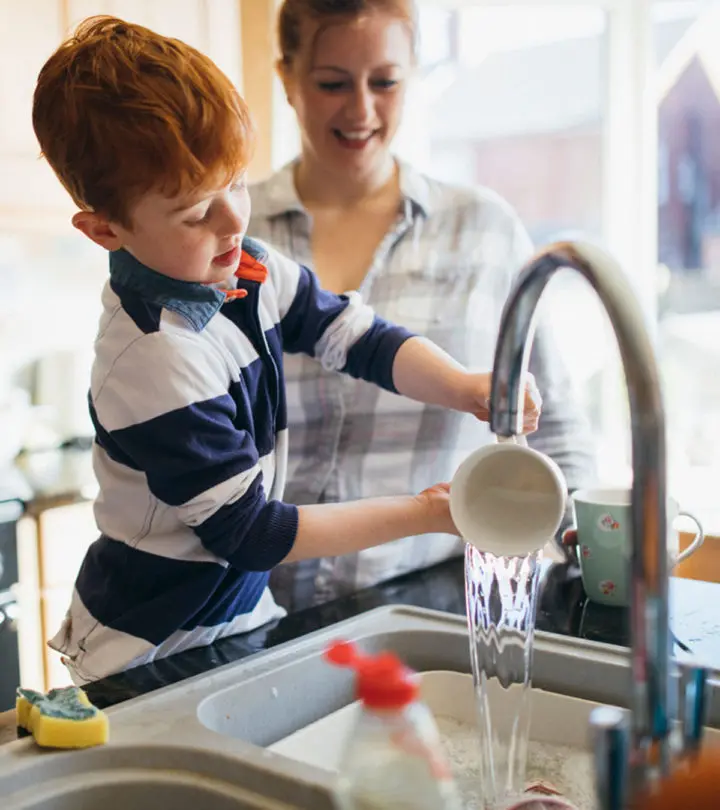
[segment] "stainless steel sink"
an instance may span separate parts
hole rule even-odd
[[[269,801],[264,797],[248,790],[243,786],[236,759],[216,752],[203,752],[190,747],[149,745],[112,746],[72,753],[45,754],[32,765],[18,768],[2,785],[3,808],[15,810],[118,810],[157,810],[162,807],[177,810],[288,810],[294,805]]]
[[[465,618],[412,607],[383,607],[251,657],[110,708],[111,742],[103,749],[74,753],[41,753],[28,739],[0,748],[0,794],[3,810],[60,810],[102,806],[106,810],[120,807],[118,796],[124,796],[122,806],[142,809],[138,784],[156,799],[152,806],[197,807],[210,810],[287,807],[330,810],[333,775],[329,770],[270,749],[272,745],[353,703],[352,675],[325,663],[321,655],[331,638],[352,639],[367,651],[391,650],[417,671],[471,672]],[[542,633],[536,633],[534,688],[559,695],[622,706],[627,704],[629,677],[627,649]],[[84,776],[98,772],[113,790],[103,789],[99,782],[88,787],[86,793],[61,793],[69,772]],[[710,726],[720,726],[720,706],[717,683],[711,686]],[[45,803],[28,803],[32,791],[46,791]],[[188,783],[186,774],[195,774]]]

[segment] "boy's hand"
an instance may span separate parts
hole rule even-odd
[[[490,397],[492,377],[492,373],[468,373],[463,396],[464,406],[459,409],[473,414],[481,421],[490,422]],[[542,406],[542,399],[533,375],[527,372],[525,386],[525,395],[523,413],[523,433],[531,433],[537,430]]]
[[[450,513],[449,483],[439,483],[424,490],[416,496],[420,505],[427,516],[428,524],[426,531],[460,535],[452,520]]]
[[[457,530],[450,515],[449,502],[449,484],[442,483],[428,488],[416,495],[387,496],[335,503],[310,504],[298,507],[298,527],[294,543],[284,562],[353,553],[388,542],[415,535],[442,533],[457,535]]]

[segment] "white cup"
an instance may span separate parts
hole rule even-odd
[[[450,513],[461,536],[479,550],[501,556],[518,556],[528,554],[542,548],[555,535],[564,517],[567,494],[567,486],[563,473],[553,460],[528,446],[524,437],[511,437],[480,448],[469,455],[457,469],[450,486]]]

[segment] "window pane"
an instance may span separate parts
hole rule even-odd
[[[514,6],[505,7],[464,7],[448,13],[428,5],[422,8],[421,21],[421,57],[425,68],[421,89],[417,87],[410,104],[423,105],[425,127],[418,129],[418,112],[413,118],[413,133],[407,133],[408,152],[414,142],[416,157],[433,176],[457,183],[485,185],[500,193],[517,209],[535,241],[541,243],[571,232],[602,238],[602,129],[604,106],[605,13],[594,7]],[[418,146],[418,132],[426,132],[424,150]],[[448,56],[443,60],[436,57],[444,52]]]
[[[658,247],[662,288],[659,302],[662,363],[668,412],[668,441],[672,490],[685,508],[696,511],[712,532],[720,530],[720,327],[720,113],[720,64],[718,60],[720,36],[720,3],[657,2],[654,9],[658,71],[658,128],[659,142]],[[678,35],[670,42],[656,34],[663,27],[674,27]]]
[[[458,184],[489,187],[507,199],[517,211],[537,246],[563,238],[581,237],[603,242],[603,146],[606,105],[608,32],[606,15],[601,7],[557,5],[528,6],[507,3],[494,6],[460,6],[448,14],[443,25],[426,26],[433,37],[445,39],[448,58],[442,62],[423,60],[422,78],[409,100],[408,123],[399,140],[400,154],[414,161],[430,175]],[[569,273],[559,275],[543,298],[560,348],[582,395],[603,449],[619,448],[600,457],[601,477],[616,481],[627,475],[626,405],[617,366],[617,351],[598,300],[582,279]],[[434,7],[424,5],[426,15]]]

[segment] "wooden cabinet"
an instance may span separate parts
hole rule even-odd
[[[41,514],[37,520],[38,538],[41,620],[45,640],[53,636],[60,627],[70,603],[75,580],[86,551],[98,535],[91,503],[80,503],[52,509]],[[45,646],[45,661],[46,689],[69,684],[68,673],[56,652]]]
[[[72,587],[88,547],[97,538],[99,533],[95,522],[92,503],[80,503],[51,509],[41,514],[38,518],[39,535],[38,539],[41,557],[41,588],[48,589]]]
[[[257,128],[258,136],[255,154],[249,172],[251,181],[263,180],[273,169],[273,131],[275,123],[275,107],[282,93],[275,69],[275,61],[277,57],[276,34],[277,2],[273,0],[244,0],[241,4],[242,50],[242,73],[246,85],[242,89],[245,100],[250,109]]]
[[[80,503],[48,509],[37,516],[24,518],[19,530],[20,568],[19,594],[21,623],[20,630],[22,684],[44,689],[66,685],[71,681],[58,653],[47,647],[46,641],[58,631],[69,606],[76,576],[88,547],[98,536],[91,503]]]
[[[720,537],[716,531],[715,535],[706,534],[704,543],[695,553],[682,562],[678,564],[672,573],[676,576],[683,578],[720,583]],[[680,551],[684,551],[694,540],[695,534],[684,531],[680,531]]]

